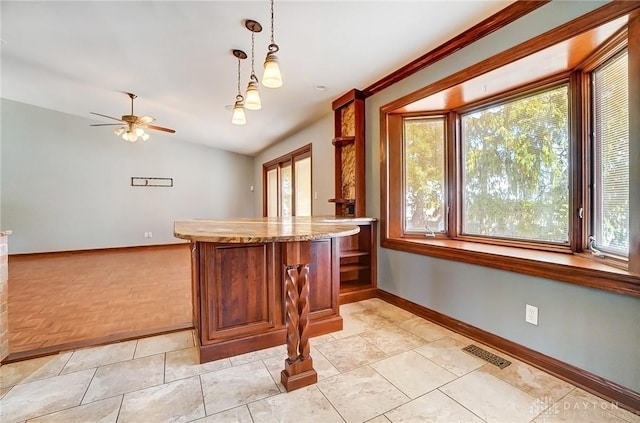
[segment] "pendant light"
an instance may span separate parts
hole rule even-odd
[[[268,88],[278,88],[282,86],[283,82],[276,54],[280,49],[274,40],[274,1],[271,0],[271,43],[268,47],[268,52],[264,64],[264,71],[262,81],[263,85]]]
[[[240,80],[241,78],[241,60],[246,59],[247,57],[246,53],[241,50],[234,49],[232,52],[234,56],[238,59],[237,86],[237,94],[235,103],[233,108],[232,123],[238,125],[246,125],[246,118],[244,106],[243,102],[244,98],[241,94]]]
[[[261,109],[261,101],[258,86],[258,79],[255,73],[255,32],[262,32],[262,26],[257,21],[251,20],[245,20],[245,27],[251,31],[251,73],[249,82],[247,87],[245,99],[245,108],[249,110],[257,110]]]

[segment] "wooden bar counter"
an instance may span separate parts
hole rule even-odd
[[[174,236],[191,241],[193,321],[197,333],[201,363],[287,343],[287,356],[280,380],[288,391],[317,382],[317,377],[310,354],[309,337],[323,334],[342,329],[342,319],[339,314],[339,246],[336,238],[358,233],[360,227],[346,222],[336,222],[326,218],[292,217],[288,218],[271,218],[177,221],[174,225]]]

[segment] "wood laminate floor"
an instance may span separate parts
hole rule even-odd
[[[176,245],[17,256],[9,256],[9,317],[10,359],[98,344],[191,327],[190,254],[188,243]]]

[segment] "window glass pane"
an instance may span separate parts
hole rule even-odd
[[[309,157],[295,161],[295,212],[296,216],[311,216],[311,158]]]
[[[268,171],[267,172],[267,217],[278,217],[278,190],[277,167]]]
[[[444,232],[445,228],[445,141],[444,137],[445,121],[443,117],[427,118],[404,119],[404,227],[406,232],[424,232],[429,233]]]
[[[292,179],[291,164],[281,167],[280,178],[280,183],[282,207],[282,211],[281,216],[285,217],[292,216]]]
[[[628,56],[626,52],[607,63],[593,73],[594,85],[594,175],[594,234],[597,246],[603,250],[627,256],[629,249],[629,141]]]
[[[568,243],[569,235],[568,206],[569,202],[568,163],[569,138],[568,133],[568,90],[567,85],[485,109],[463,115],[461,120],[462,156],[462,230],[464,234],[559,243]]]

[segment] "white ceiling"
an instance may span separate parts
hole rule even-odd
[[[237,89],[237,63],[230,50],[237,47],[251,54],[250,32],[244,27],[244,19],[255,19],[263,25],[263,31],[256,36],[256,73],[260,78],[269,38],[269,1],[7,1],[1,0],[1,97],[92,119],[99,123],[111,123],[89,114],[95,112],[118,117],[129,112],[129,100],[123,92],[133,92],[139,96],[135,104],[135,114],[156,116],[155,124],[176,129],[174,140],[193,142],[251,155],[292,134],[331,111],[331,101],[352,88],[364,88],[510,4],[512,0],[486,1],[295,1],[275,0],[275,41],[281,47],[278,55],[285,85],[278,89],[261,88],[263,110],[247,112],[247,126],[231,125],[231,112],[224,107],[233,104]],[[243,61],[242,90],[246,89],[251,59]],[[327,91],[316,90],[315,85],[326,85]],[[112,127],[97,127],[95,131],[110,131]]]

